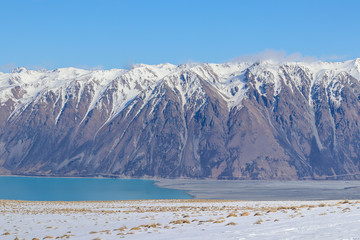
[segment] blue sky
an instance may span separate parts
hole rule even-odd
[[[225,0],[221,1],[181,0],[74,0],[0,0],[0,25],[1,29],[0,46],[0,71],[5,72],[16,66],[23,66],[34,69],[45,68],[50,69],[69,66],[87,68],[125,68],[135,63],[155,64],[168,62],[178,64],[191,61],[200,62],[224,62],[243,55],[257,54],[268,49],[285,52],[289,54],[295,53],[330,60],[344,60],[360,57],[360,20],[359,15],[360,1],[304,0],[271,1],[267,0]]]

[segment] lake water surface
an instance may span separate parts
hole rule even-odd
[[[0,176],[0,199],[24,200],[45,201],[58,201],[127,200],[150,199],[188,199],[193,197],[201,199],[265,200],[325,200],[348,199],[360,199],[360,181],[242,181],[233,180],[229,181],[208,180],[163,179],[158,181],[149,180],[129,179],[87,178],[56,178],[34,177],[10,177]]]
[[[0,199],[23,200],[46,201],[88,201],[119,200],[155,199],[188,199],[192,197],[185,192],[186,191],[163,188],[156,186],[152,180],[124,179],[88,178],[56,178],[34,177],[12,177],[0,176]]]

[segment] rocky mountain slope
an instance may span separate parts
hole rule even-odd
[[[116,176],[177,178],[181,177],[231,179],[360,179],[360,157],[360,59],[343,62],[279,63],[268,61],[253,63],[199,64],[172,65],[168,64],[152,65],[137,65],[129,70],[116,69],[104,71],[90,71],[72,68],[57,69],[52,71],[35,71],[19,68],[11,73],[0,73],[0,174],[11,174],[62,176]]]

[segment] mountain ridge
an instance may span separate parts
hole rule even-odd
[[[132,69],[88,70],[69,68],[36,71],[19,68],[12,73],[0,73],[0,170],[4,173],[61,176],[93,176],[100,175],[144,177],[176,177],[235,179],[359,179],[359,143],[360,59],[341,62],[290,62],[278,63],[273,61],[249,62],[183,64],[135,65]]]

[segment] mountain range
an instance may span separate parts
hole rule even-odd
[[[360,58],[343,62],[276,62],[271,60],[256,62],[233,62],[220,64],[196,63],[177,65],[168,64],[152,65],[137,64],[128,70],[118,69],[92,71],[73,68],[37,71],[19,68],[9,73],[0,73],[0,175],[83,176],[177,178],[248,179],[270,179],[287,180],[310,179],[360,179]]]

